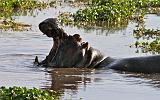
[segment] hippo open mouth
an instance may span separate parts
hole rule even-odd
[[[42,33],[47,36],[53,38],[54,44],[52,49],[57,49],[60,43],[67,37],[69,36],[62,30],[64,29],[59,28],[57,23],[57,19],[55,18],[49,18],[43,21],[39,24],[39,28]]]
[[[40,23],[39,26],[40,31],[45,35],[51,38],[53,38],[53,46],[49,54],[46,58],[46,59],[41,62],[40,64],[44,65],[48,65],[48,64],[54,56],[55,56],[60,44],[61,44],[66,37],[68,37],[68,35],[62,30],[64,29],[59,28],[57,23],[57,19],[55,18],[49,18],[45,20]]]
[[[69,35],[62,30],[64,29],[59,28],[57,22],[58,21],[54,18],[49,18],[43,21],[39,24],[39,28],[43,34],[44,33],[47,36],[53,38],[53,46],[49,54],[46,58],[46,59],[39,63],[40,64],[44,66],[59,67],[83,67],[94,66],[98,64],[103,57],[99,51],[97,50],[95,50],[89,46],[88,42],[82,42],[82,39],[79,34],[74,34],[73,36]]]

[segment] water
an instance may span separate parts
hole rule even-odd
[[[97,70],[91,69],[61,69],[43,68],[35,66],[33,63],[35,56],[38,56],[40,60],[44,59],[49,52],[51,48],[52,44],[52,39],[45,36],[40,32],[37,26],[43,20],[49,17],[57,17],[59,11],[76,11],[77,8],[67,7],[69,6],[62,6],[64,7],[51,8],[41,11],[34,11],[36,17],[26,16],[15,16],[15,20],[26,22],[33,25],[31,31],[19,32],[15,32],[9,31],[0,33],[0,81],[0,86],[25,86],[29,88],[35,87],[40,88],[51,89],[57,91],[61,91],[65,94],[60,98],[63,100],[73,99],[71,100],[78,100],[82,98],[82,100],[96,100],[100,99],[102,100],[106,99],[113,100],[159,100],[160,96],[160,80],[159,78],[160,74],[139,74],[133,73],[119,72],[112,70],[105,70],[101,69]],[[98,27],[96,27],[93,29],[87,29],[68,26],[60,26],[69,34],[73,34],[78,33],[82,36],[84,41],[88,41],[92,46],[98,49],[103,52],[106,56],[117,57],[117,58],[122,57],[146,56],[151,54],[136,53],[136,48],[130,48],[129,45],[133,44],[136,40],[133,36],[132,32],[136,25],[136,23],[130,22],[128,26],[116,31],[110,29],[106,29]],[[146,22],[145,24],[147,28],[160,28],[160,17],[153,15],[147,15],[145,20]]]

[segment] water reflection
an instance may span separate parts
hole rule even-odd
[[[65,89],[68,89],[76,92],[77,90],[78,92],[78,87],[79,85],[83,85],[85,87],[87,83],[91,83],[91,77],[90,79],[87,75],[91,74],[93,70],[91,69],[85,69],[69,68],[56,68],[49,72],[51,76],[51,85],[50,89],[52,90],[59,91],[63,91],[63,93]]]
[[[124,87],[127,85],[128,86],[139,87],[139,86],[144,88],[147,87],[153,88],[155,89],[160,88],[160,74],[146,74],[138,73],[122,72],[111,70],[98,70],[88,69],[70,68],[55,68],[57,69],[52,69],[49,73],[51,80],[50,78],[51,83],[50,86],[46,86],[47,89],[54,90],[54,91],[66,93],[66,91],[69,91],[69,93],[74,93],[71,95],[78,95],[80,94],[79,91],[87,91],[87,89],[96,87],[96,89],[106,88],[103,90],[102,89],[102,93],[106,91],[105,89],[107,89],[107,91],[113,88],[114,88],[115,92],[119,91],[119,89],[123,87],[124,88],[128,91],[132,91],[130,89],[128,90],[128,87]],[[132,92],[133,91],[137,91],[133,89]],[[140,91],[142,91],[141,89]]]
[[[98,31],[97,35],[106,35],[107,37],[108,34],[112,34],[118,32],[118,31],[122,31],[126,30],[126,29],[128,25],[128,23],[115,23],[101,22],[94,22],[96,23],[90,22],[92,23],[82,23],[86,25],[82,25],[76,26],[81,29],[81,28],[84,29],[86,29],[84,30],[88,32],[91,31]]]

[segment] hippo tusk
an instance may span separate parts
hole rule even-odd
[[[38,60],[38,56],[36,56],[35,59],[34,64],[40,65],[38,64],[40,64]]]

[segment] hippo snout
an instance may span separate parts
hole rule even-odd
[[[52,37],[57,34],[57,32],[59,28],[57,23],[57,19],[55,18],[49,18],[45,20],[40,23],[39,26],[40,31],[49,37]]]

